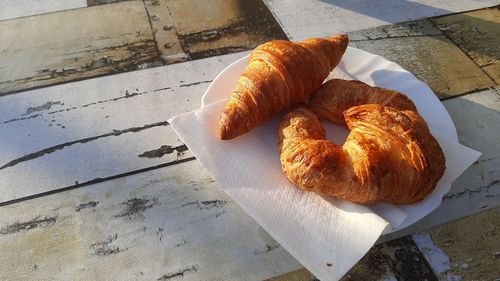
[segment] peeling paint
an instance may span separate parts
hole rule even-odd
[[[494,180],[493,180],[489,183],[483,186],[471,189],[467,188],[462,191],[451,194],[450,194],[443,196],[443,200],[445,200],[463,196],[468,195],[470,199],[471,198],[476,194],[485,192],[488,193],[487,197],[494,197],[494,195],[490,195],[489,192],[490,187],[494,186],[500,183],[500,179],[496,179]]]
[[[186,273],[190,273],[197,272],[199,268],[197,264],[196,264],[189,267],[187,267],[183,269],[178,270],[178,271],[166,274],[157,279],[157,281],[163,281],[171,279],[177,277],[182,276],[183,278]]]
[[[143,214],[145,210],[151,208],[155,205],[159,204],[157,199],[156,197],[152,199],[153,200],[138,198],[134,198],[127,201],[121,204],[125,205],[125,209],[119,214],[114,216],[117,217],[123,217],[131,219],[132,218],[136,217],[140,217],[144,218]]]
[[[98,203],[99,205],[99,201],[90,201],[85,203],[79,204],[79,205],[75,207],[75,211],[78,212],[83,209],[90,208],[91,208],[95,207]]]
[[[114,245],[110,244],[117,239],[118,235],[116,234],[113,236],[109,236],[104,240],[100,242],[94,243],[90,245],[90,249],[93,250],[91,255],[104,256],[108,256],[110,255],[119,253],[121,251],[120,248]]]
[[[162,121],[164,122],[159,122],[145,125],[141,127],[134,127],[126,129],[120,130],[114,130],[112,132],[97,136],[86,138],[64,143],[37,151],[23,156],[8,162],[2,166],[0,166],[0,170],[10,167],[14,166],[23,162],[29,161],[43,156],[76,144],[82,144],[86,143],[102,138],[113,136],[118,136],[125,133],[133,133],[159,126],[167,126],[169,125],[167,121]]]
[[[43,218],[37,217],[34,218],[28,221],[22,222],[16,222],[12,224],[8,225],[0,230],[0,234],[9,234],[16,233],[22,231],[31,230],[40,227],[44,227],[52,225],[56,222],[56,217],[45,217]]]
[[[54,105],[59,105],[63,103],[61,101],[51,102],[50,101],[42,105],[33,107],[29,107],[26,111],[27,112],[21,115],[24,116],[25,116],[35,112],[41,111],[48,110]]]
[[[188,150],[188,147],[185,145],[181,145],[174,147],[170,145],[162,145],[160,148],[147,151],[143,152],[143,153],[138,155],[139,158],[160,158],[167,154],[170,154],[176,151],[177,151],[177,155],[179,156],[184,152]]]
[[[272,242],[268,244],[266,244],[266,247],[262,249],[258,249],[254,251],[254,253],[257,257],[259,255],[263,255],[267,254],[272,251],[280,247],[280,245],[276,242]]]

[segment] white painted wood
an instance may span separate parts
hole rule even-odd
[[[390,0],[376,1],[365,0],[355,1],[333,0],[313,0],[309,1],[295,0],[264,0],[290,39],[299,40],[311,37],[321,37],[373,27],[386,24],[418,19],[426,17],[442,15],[497,5],[499,1],[493,0],[476,1],[472,0],[442,0],[394,1]]]
[[[138,157],[141,153],[159,148],[164,145],[175,147],[182,145],[173,131],[165,125],[134,132],[123,132],[131,128],[135,131],[142,127],[166,121],[170,116],[199,108],[202,95],[212,79],[228,64],[247,53],[241,53],[218,57],[72,83],[0,97],[0,181],[3,191],[0,195],[0,202],[61,188],[95,179],[106,177],[192,156],[189,152],[177,154],[177,150],[160,158],[150,158]],[[37,152],[43,155],[15,165],[1,168],[15,159]],[[61,149],[46,153],[42,151],[59,146]]]
[[[58,1],[50,0],[0,0],[0,20],[4,20],[41,14],[72,9],[78,8],[82,8],[87,6],[87,0],[56,0]]]
[[[0,257],[0,280],[169,280],[169,276],[178,275],[171,280],[180,280],[182,274],[185,280],[261,280],[300,268],[300,264],[295,260],[233,202],[202,168],[197,160],[186,163],[103,183],[1,207],[0,216],[0,243],[2,250]]]

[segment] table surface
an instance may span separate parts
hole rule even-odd
[[[38,279],[113,280],[307,280],[314,278],[265,231],[227,196],[175,134],[166,120],[173,115],[198,108],[204,91],[221,70],[259,44],[272,39],[299,39],[348,32],[353,46],[385,57],[403,66],[432,88],[454,120],[461,143],[484,154],[456,181],[438,209],[411,227],[382,237],[377,245],[345,276],[344,280],[454,280],[460,276],[465,280],[493,280],[500,277],[500,105],[500,12],[497,1],[421,1],[381,2],[375,6],[367,1],[304,1],[262,0],[196,1],[153,0],[137,1],[74,0],[68,1],[29,0],[17,1],[0,0],[0,246],[0,280]]]

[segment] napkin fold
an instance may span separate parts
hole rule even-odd
[[[225,105],[224,93],[215,90],[224,88],[227,92],[245,65],[236,63],[230,66],[212,84],[202,100],[202,107],[192,112],[185,113],[172,117],[169,122],[178,135],[211,175],[234,201],[292,255],[318,278],[323,281],[338,280],[367,253],[381,234],[400,229],[412,224],[438,207],[444,194],[449,191],[452,182],[479,157],[480,153],[457,143],[455,128],[445,121],[448,116],[430,89],[412,75],[404,76],[406,72],[395,64],[386,61],[382,58],[353,48],[349,48],[338,68],[336,76],[358,79],[370,83],[374,77],[372,71],[379,64],[384,69],[393,69],[393,81],[401,81],[400,85],[391,84],[391,76],[385,76],[381,84],[387,83],[407,90],[403,92],[413,98],[444,151],[447,160],[445,173],[432,194],[422,202],[410,205],[396,205],[381,203],[365,206],[301,190],[289,182],[282,172],[278,152],[276,134],[281,116],[277,116],[246,134],[230,141],[220,141],[218,134],[218,125],[219,117]],[[330,124],[325,124],[327,133],[327,137],[338,143],[342,143],[348,133],[346,129]],[[361,59],[367,66],[364,71],[356,61]],[[435,133],[440,131],[447,133],[448,138]],[[352,69],[352,73],[345,69]]]

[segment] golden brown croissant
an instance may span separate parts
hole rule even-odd
[[[402,110],[408,110],[417,111],[413,102],[405,95],[395,91],[378,87],[372,87],[360,81],[336,79],[332,79],[324,83],[311,98],[309,106],[320,119],[325,119],[340,125],[345,125],[343,114],[344,111],[353,106],[368,104],[378,104],[391,107]]]
[[[226,140],[234,138],[243,134],[267,120],[273,115],[281,111],[308,100],[310,96],[319,88],[326,77],[339,62],[348,45],[348,38],[345,34],[324,39],[316,38],[295,43],[281,40],[272,41],[262,44],[252,51],[248,60],[248,64],[230,95],[226,106],[220,117],[219,126],[221,139]]]
[[[438,143],[431,134],[425,121],[414,110],[400,110],[390,107],[373,104],[350,107],[344,113],[344,117],[351,132],[342,147],[325,139],[325,133],[316,115],[306,107],[300,106],[294,109],[283,118],[279,128],[278,137],[281,163],[284,172],[291,182],[304,189],[364,204],[382,201],[393,203],[406,204],[420,201],[433,191],[445,168],[445,160],[444,155]]]

